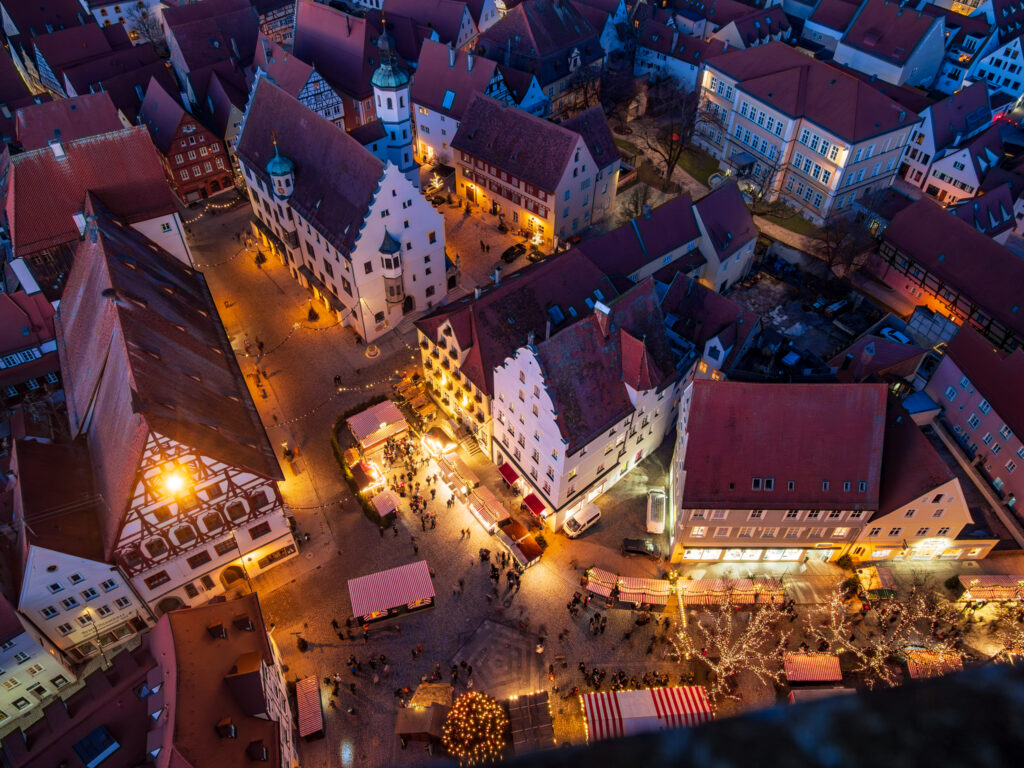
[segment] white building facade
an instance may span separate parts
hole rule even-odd
[[[10,624],[10,629],[0,641],[0,729],[47,703],[63,689],[76,680],[76,675],[60,653],[33,624],[18,614],[4,598],[0,597],[6,625]]]

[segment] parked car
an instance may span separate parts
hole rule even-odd
[[[641,555],[646,556],[652,559],[659,559],[661,556],[660,550],[654,542],[648,539],[631,539],[627,538],[623,540],[621,551],[622,555]]]
[[[665,529],[665,493],[663,489],[659,488],[652,488],[648,490],[647,499],[646,529],[648,533],[657,534],[663,534]]]
[[[588,503],[578,512],[567,520],[564,524],[564,531],[569,538],[576,538],[595,524],[601,518],[601,511],[594,503]]]
[[[513,262],[520,256],[527,252],[526,244],[518,243],[511,246],[504,251],[501,256],[501,260],[507,263]]]
[[[527,254],[527,259],[531,262],[535,263],[544,260],[547,256],[543,252],[536,248],[531,248]]]
[[[903,344],[910,344],[911,342],[910,338],[906,335],[892,328],[886,327],[880,330],[880,335],[885,338],[896,343]]]

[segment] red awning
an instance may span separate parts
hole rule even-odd
[[[587,724],[589,741],[594,741],[683,726],[694,726],[711,720],[712,712],[706,690],[699,686],[689,686],[643,690],[589,693],[583,695],[584,713]]]
[[[318,678],[314,675],[298,681],[296,685],[296,693],[298,708],[298,725],[300,737],[305,737],[322,731],[324,726]]]
[[[348,585],[353,614],[358,620],[367,615],[381,612],[417,601],[435,597],[435,593],[426,561],[419,561],[413,563],[349,580]]]
[[[524,497],[523,502],[532,513],[537,516],[541,516],[545,511],[545,507],[543,503],[536,495],[532,493]]]
[[[510,485],[514,484],[519,479],[519,475],[511,465],[506,462],[501,465],[498,470],[505,482]]]
[[[790,682],[838,682],[842,680],[839,658],[833,654],[823,653],[786,653],[784,657],[784,666],[786,678]]]

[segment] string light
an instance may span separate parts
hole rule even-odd
[[[471,691],[460,696],[455,702],[444,723],[442,730],[442,742],[449,753],[464,767],[495,761],[501,757],[507,745],[509,719],[502,706],[491,696],[479,692]]]
[[[199,220],[211,210],[227,210],[249,202],[241,197],[231,202],[219,204],[213,203],[206,203],[203,210],[190,219],[183,219],[182,222],[185,226],[191,224]]]

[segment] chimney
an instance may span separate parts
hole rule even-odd
[[[236,38],[232,36],[230,39],[230,42],[233,53],[236,60],[240,60],[240,54],[239,49]]]
[[[549,318],[546,322],[545,335],[545,340],[550,339],[551,329],[551,321]]]
[[[493,274],[493,278],[494,286],[496,287],[500,285],[501,276],[499,268],[495,267]]]
[[[594,313],[605,340],[608,338],[610,329],[610,309],[602,302],[599,301],[594,303]]]
[[[536,338],[535,332],[531,330],[528,334],[527,342],[527,346],[534,346]]]
[[[220,738],[228,738],[233,739],[237,738],[237,729],[230,717],[223,719],[217,723],[216,730]]]
[[[480,299],[482,295],[482,289],[480,286],[476,286],[474,290],[474,299]]]
[[[66,155],[60,137],[60,130],[55,128],[55,138],[50,139],[48,143],[55,158],[59,160],[65,159]]]
[[[449,68],[454,68],[456,59],[456,51],[454,47],[453,43],[450,42],[448,46]]]
[[[467,69],[467,73],[471,73],[474,65],[475,57],[473,51],[468,51],[466,55]]]
[[[861,363],[866,366],[868,364],[873,360],[876,352],[876,347],[873,341],[863,347],[860,357]]]

